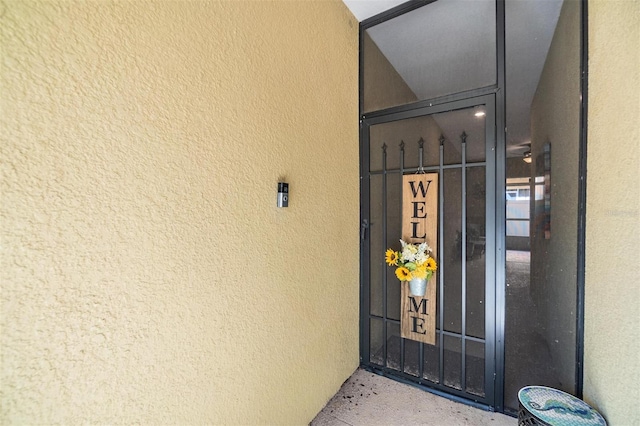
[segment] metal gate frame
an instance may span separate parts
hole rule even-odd
[[[363,127],[364,121],[377,117],[437,105],[448,102],[490,94],[495,95],[496,148],[495,153],[495,192],[501,195],[506,189],[506,77],[505,50],[505,0],[496,0],[496,46],[497,84],[489,87],[437,98],[363,114],[363,49],[359,54],[359,95],[361,179],[361,194],[363,194],[363,142],[364,136]],[[578,230],[576,323],[576,355],[575,374],[576,396],[582,398],[583,393],[584,347],[584,302],[585,263],[587,148],[588,77],[588,0],[579,0],[581,8],[580,73],[581,77],[580,85],[581,99],[579,149]],[[495,329],[495,380],[493,405],[485,408],[504,413],[504,398],[505,302],[505,268],[506,264],[505,239],[506,202],[501,196],[495,200]],[[437,0],[411,0],[361,22],[359,28],[359,45],[363,47],[363,36],[366,29],[431,3]],[[360,342],[362,356],[363,340],[363,331],[361,323]],[[361,270],[361,296],[364,280],[364,271]],[[441,392],[431,389],[426,389],[435,393]],[[406,381],[398,376],[397,380]],[[363,307],[361,299],[361,312]]]
[[[386,114],[377,114],[373,117],[363,117],[361,124],[361,220],[362,227],[361,240],[361,365],[370,370],[426,389],[491,411],[495,405],[496,351],[496,327],[495,323],[496,301],[496,267],[496,216],[494,207],[496,203],[496,189],[493,183],[496,179],[496,136],[495,93],[449,102],[442,102],[434,106],[425,106],[405,111]],[[400,371],[370,363],[370,274],[369,262],[370,256],[370,240],[367,236],[367,229],[370,223],[369,146],[370,126],[461,109],[485,105],[485,162],[467,163],[464,155],[465,143],[461,144],[463,150],[461,163],[444,165],[442,139],[439,151],[439,166],[423,166],[424,171],[437,171],[442,176],[443,170],[459,168],[463,171],[471,167],[484,166],[487,185],[486,201],[485,302],[485,338],[481,339],[465,335],[466,313],[463,304],[461,333],[444,331],[444,273],[439,273],[440,300],[436,301],[440,305],[436,333],[439,337],[439,384],[423,378],[423,352],[424,344],[420,342],[419,378],[406,373],[401,365]],[[484,387],[486,396],[482,397],[465,392],[466,341],[475,341],[483,343],[485,348]],[[461,391],[443,384],[444,366],[444,336],[461,337]],[[462,222],[463,242],[466,225],[466,174],[462,172]],[[443,217],[444,200],[443,179],[440,179],[439,201],[440,217]],[[391,172],[401,174],[416,172],[419,168],[405,168],[402,161],[399,169]],[[462,291],[462,301],[466,298],[465,280],[463,266]],[[386,365],[386,326],[383,328],[385,361]],[[445,253],[444,242],[440,239],[438,253]],[[386,317],[386,313],[383,318],[385,324],[400,322]],[[466,245],[462,243],[462,259],[466,262]],[[383,297],[386,305],[386,280],[383,280]],[[443,234],[443,221],[439,220],[439,234]],[[401,364],[404,359],[404,344],[401,344]],[[382,175],[385,183],[387,170],[385,165]],[[386,219],[383,232],[386,236]]]

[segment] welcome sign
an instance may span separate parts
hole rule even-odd
[[[423,173],[403,176],[402,229],[402,236],[404,241],[415,243],[427,242],[433,251],[430,255],[437,260],[438,201],[438,173]],[[402,282],[401,299],[401,337],[435,345],[436,305],[436,274],[434,274],[427,284],[427,289],[424,297],[410,295],[409,282]]]

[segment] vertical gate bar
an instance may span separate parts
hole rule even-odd
[[[461,369],[461,382],[462,392],[466,391],[466,310],[467,288],[466,272],[467,264],[466,252],[467,248],[466,237],[467,233],[466,226],[467,213],[466,211],[467,207],[466,198],[467,189],[466,160],[466,143],[467,135],[464,131],[461,135],[461,144],[462,166],[461,170],[462,186],[461,215],[462,225],[462,260],[461,283],[462,287],[461,292],[461,315],[461,354],[462,358]]]
[[[422,379],[424,371],[424,342],[419,342],[419,363],[418,376]],[[421,136],[419,140],[420,154],[420,161],[419,168],[420,166],[420,171],[424,172],[423,166],[424,144],[424,140]]]
[[[384,142],[382,146],[383,156],[383,209],[382,226],[383,248],[387,246],[387,146]],[[385,368],[387,365],[387,343],[388,339],[387,332],[387,286],[387,277],[386,270],[383,269],[382,283],[383,283],[383,322],[383,364]]]
[[[358,103],[360,135],[359,147],[360,161],[360,225],[364,224],[364,220],[369,220],[370,206],[370,185],[369,140],[369,127],[364,121],[363,107],[364,93],[364,67],[360,64],[364,64],[364,31],[359,29],[358,39],[359,53],[359,83]],[[369,279],[370,261],[367,257],[370,251],[368,247],[369,239],[361,238],[360,255],[360,340],[360,362],[370,363],[370,324],[371,320],[370,313],[370,283]]]
[[[369,363],[371,361],[370,354],[370,332],[371,328],[370,305],[370,238],[367,238],[366,230],[362,236],[361,241],[361,255],[360,264],[361,274],[360,291],[361,295],[360,300],[360,319],[361,331],[360,335],[361,353],[361,362]],[[360,153],[361,157],[360,172],[361,214],[360,221],[361,225],[370,220],[370,165],[369,126],[361,120],[360,124],[361,130]]]
[[[497,408],[503,405],[504,353],[504,325],[505,265],[504,252],[506,217],[505,175],[506,153],[504,132],[498,130],[504,128],[494,124],[499,122],[499,112],[494,99],[490,99],[487,103],[487,109],[488,113],[485,117],[485,153],[487,161],[485,173],[487,185],[486,190],[486,216],[485,283],[485,305],[485,393],[489,401]],[[504,165],[497,168],[497,164]]]
[[[492,286],[493,298],[486,307],[487,315],[491,316],[491,321],[487,321],[487,329],[490,333],[486,346],[492,349],[492,353],[485,352],[487,356],[486,365],[487,384],[492,386],[486,392],[492,391],[493,395],[492,402],[497,411],[501,412],[504,408],[505,354],[505,338],[506,288],[506,253],[504,249],[506,245],[506,124],[506,98],[507,94],[506,79],[505,0],[496,0],[497,68],[497,81],[499,89],[495,96],[495,116],[492,122],[486,115],[486,133],[494,129],[495,152],[487,152],[487,160],[491,159],[493,163],[487,167],[489,173],[493,174],[493,179],[487,181],[493,191],[490,207],[494,207],[493,212],[491,226],[486,233],[493,243],[491,259],[487,258],[487,263],[494,272],[491,282]],[[489,355],[493,361],[489,363]]]
[[[587,22],[588,18],[587,7],[587,0],[580,2],[581,23],[580,53],[581,73],[580,85],[581,95],[580,126],[579,137],[579,165],[578,208],[578,241],[577,260],[576,335],[576,372],[575,381],[577,398],[583,398],[583,375],[584,353],[584,312],[585,254],[586,209],[587,159],[587,117],[588,81],[588,34]]]
[[[438,301],[439,307],[439,333],[438,337],[439,349],[439,384],[444,385],[444,332],[444,261],[443,263],[445,245],[443,240],[444,234],[444,146],[445,137],[442,133],[439,139],[440,144],[439,149],[439,191],[438,195],[439,209],[439,225],[438,251],[439,259],[437,260],[439,264],[438,270],[440,296]]]
[[[402,189],[402,181],[404,173],[404,147],[405,145],[402,139],[399,145],[400,149],[400,171],[401,191]],[[400,340],[401,344],[401,356],[400,367],[402,372],[404,372],[405,348],[405,339],[401,336]],[[402,203],[403,202],[399,203],[399,208],[400,212],[399,217],[401,218],[403,217],[402,212]],[[402,306],[402,301],[399,305]],[[400,314],[402,316],[402,310]],[[402,283],[399,284],[402,286]],[[401,291],[402,295],[402,288]]]
[[[419,163],[418,172],[420,173],[424,172],[423,152],[424,150],[424,140],[421,136],[418,142],[419,148]]]

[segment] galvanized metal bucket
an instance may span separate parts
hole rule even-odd
[[[427,282],[426,278],[413,278],[413,279],[409,281],[410,291],[411,295],[423,297],[425,295]]]

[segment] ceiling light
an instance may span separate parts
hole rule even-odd
[[[529,150],[525,152],[524,151],[523,157],[523,161],[527,163],[531,163],[532,161],[532,154],[530,150]]]
[[[482,117],[486,115],[487,114],[483,111],[479,111],[474,114],[477,117]]]

